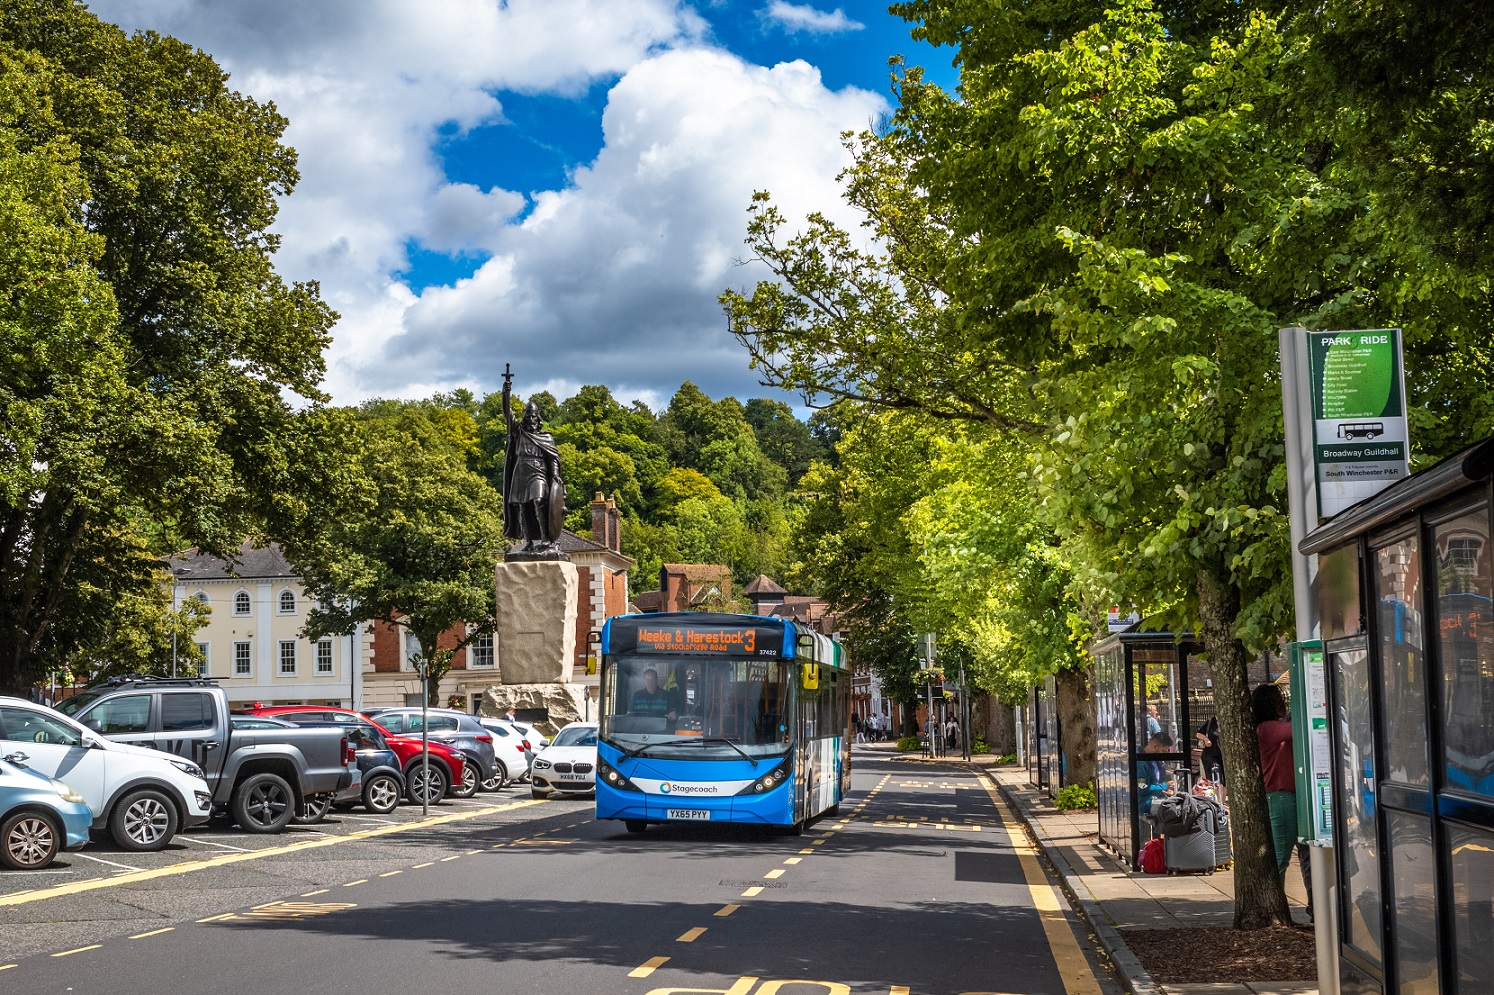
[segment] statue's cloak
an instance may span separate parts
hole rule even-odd
[[[514,443],[519,436],[540,452],[544,465],[543,475],[545,496],[541,513],[541,525],[545,532],[543,540],[557,542],[564,527],[566,491],[561,474],[559,453],[551,433],[528,431],[516,425],[506,448],[503,484],[504,502],[504,535],[511,539],[528,539],[522,532],[522,498],[515,496],[516,467],[520,446]]]

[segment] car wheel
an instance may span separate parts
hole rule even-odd
[[[331,807],[333,795],[321,795],[307,799],[303,804],[300,814],[291,819],[293,823],[299,825],[310,825],[321,821],[327,814]]]
[[[13,870],[28,870],[42,868],[50,864],[61,847],[61,831],[52,818],[37,812],[21,812],[6,818],[0,828],[0,865]]]
[[[457,798],[470,798],[476,794],[480,786],[482,779],[481,772],[475,763],[469,760],[463,763],[461,783],[453,786],[452,795]]]
[[[494,792],[500,790],[507,785],[509,780],[506,769],[501,762],[495,762],[495,772],[493,776],[482,781],[481,790],[488,792]]]
[[[109,831],[115,842],[125,850],[140,852],[158,851],[164,848],[175,834],[178,820],[176,809],[169,797],[160,790],[147,788],[128,793],[115,804],[109,818]]]
[[[423,799],[429,804],[438,804],[445,795],[448,787],[448,778],[439,765],[434,763],[430,764],[428,770],[428,781],[425,775],[426,766],[418,761],[406,771],[407,789],[407,796],[413,804],[421,804]]]
[[[400,789],[397,779],[392,774],[377,774],[363,785],[362,799],[365,809],[374,814],[386,814],[394,810],[399,805]]]
[[[645,832],[647,825],[646,820],[625,820],[625,827],[628,832],[637,834]]]
[[[239,784],[233,796],[231,807],[236,823],[247,832],[264,834],[281,832],[295,816],[295,796],[289,784],[278,775],[266,771],[249,777]]]

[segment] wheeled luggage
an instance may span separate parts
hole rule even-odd
[[[1221,808],[1217,814],[1214,835],[1215,857],[1215,868],[1227,868],[1231,866],[1233,857],[1232,853],[1230,824],[1228,814]]]
[[[1216,854],[1216,834],[1213,830],[1214,821],[1212,815],[1207,815],[1199,820],[1199,828],[1186,835],[1165,837],[1165,859],[1168,873],[1212,873],[1217,865]]]

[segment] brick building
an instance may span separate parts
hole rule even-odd
[[[652,613],[703,610],[706,603],[725,601],[731,598],[732,580],[730,567],[718,564],[692,564],[666,563],[660,569],[659,590],[643,592],[634,597],[633,602],[638,611]]]

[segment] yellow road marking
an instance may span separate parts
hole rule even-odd
[[[761,886],[752,886],[742,893],[742,897],[754,897],[759,894],[764,890]]]
[[[764,876],[765,879],[774,879],[780,877],[785,873],[783,869],[779,868],[768,872]]]
[[[196,920],[199,923],[204,923],[217,921],[226,919],[233,918],[234,914],[232,913],[224,913]]]
[[[343,884],[342,887],[350,887],[364,883],[367,883],[368,879],[359,879],[354,881]]]
[[[0,971],[12,969],[18,967],[18,964],[12,963],[10,964],[0,965]]]
[[[440,862],[449,862],[459,858],[463,855],[458,854],[458,855],[449,856],[444,858],[440,858]]]
[[[66,951],[51,954],[53,958],[63,957],[78,953],[101,948],[103,944],[94,944]]]
[[[467,855],[471,855],[478,854],[484,851],[478,850],[470,850],[472,851],[467,851]]]
[[[1056,888],[1050,883],[1037,857],[1036,850],[1005,804],[991,779],[982,775],[978,780],[990,798],[1004,825],[1020,864],[1035,908],[1038,914],[1067,995],[1101,995],[1100,986],[1092,973],[1066,916]]]
[[[257,910],[283,904],[283,900],[277,900],[252,907]]]
[[[310,897],[321,894],[327,893],[329,889],[324,888],[313,891],[307,893],[303,893],[300,897]]]
[[[687,943],[693,942],[708,930],[704,927],[695,927],[688,930],[678,938],[676,942]]]
[[[802,857],[789,857],[782,862],[786,865],[795,865],[801,862]]]
[[[356,903],[301,903],[285,902],[257,908],[241,917],[247,919],[292,920],[310,918],[357,907]]]
[[[385,872],[378,875],[381,879],[382,878],[398,875],[403,873],[403,870],[393,870],[395,871]]]
[[[503,847],[506,844],[502,843],[498,843],[500,844],[495,844],[491,847],[494,849]]]
[[[818,846],[822,845],[826,841],[823,839],[817,839],[812,842],[810,846]]]
[[[712,915],[719,917],[727,917],[742,907],[740,905],[728,903]]]
[[[90,879],[0,898],[0,907],[15,905],[191,873],[199,870],[330,846],[461,821],[538,804],[538,801],[517,801],[509,804],[444,815],[408,823],[378,827],[338,836],[327,836],[264,849],[220,854],[200,860],[186,861],[165,867],[120,873],[107,878]]]
[[[799,851],[800,854],[812,854],[816,851],[810,848],[804,848]]]
[[[141,939],[161,934],[166,932],[173,931],[176,927],[166,927],[130,936],[129,939],[134,940]]]
[[[889,995],[910,995],[910,988],[906,986],[891,986]]]
[[[655,957],[648,959],[644,964],[630,972],[628,976],[634,978],[644,978],[649,976],[658,968],[668,961],[670,957]]]

